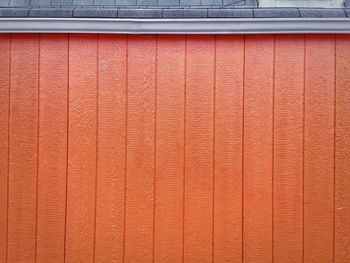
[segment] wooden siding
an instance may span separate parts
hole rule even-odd
[[[201,263],[327,262],[350,263],[350,37],[346,35],[184,36],[163,36],[2,34],[0,41],[0,262],[50,262]]]

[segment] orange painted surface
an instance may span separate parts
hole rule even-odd
[[[243,256],[244,262],[272,262],[273,210],[272,204],[273,166],[273,99],[274,55],[274,40],[273,36],[247,36],[245,44],[245,65],[244,110],[243,114],[244,122],[244,131],[243,140],[244,146],[243,153]]]
[[[13,35],[11,39],[10,86],[9,145],[8,198],[7,262],[34,262],[36,256],[37,208],[38,140],[38,96],[39,88],[38,84],[39,46],[39,35]]]
[[[125,233],[124,256],[125,262],[153,262],[154,232],[155,224],[154,226],[155,168],[155,128],[156,120],[155,116],[156,102],[156,36],[130,36],[127,43],[128,47],[127,78],[127,144],[126,153],[125,220]]]
[[[0,262],[113,262],[136,263],[259,262],[326,262],[346,263],[350,261],[350,88],[350,37],[345,35],[214,36],[142,36],[108,35],[10,35],[2,34],[0,41]]]
[[[350,262],[350,205],[350,127],[350,59],[350,36],[337,36],[336,39],[336,93],[335,132],[336,138],[335,147],[336,151],[335,160],[335,245],[335,262],[343,263]]]
[[[125,148],[126,142],[125,138],[126,130],[126,46],[126,40],[124,36],[99,36],[98,63],[98,132],[97,139],[98,143],[97,152],[97,178],[96,211],[96,253],[95,258],[96,262],[122,262],[123,254],[124,224],[125,167]],[[111,205],[106,206],[107,203]]]
[[[289,262],[293,263],[302,262],[303,252],[303,131],[304,89],[304,68],[305,40],[304,36],[294,36],[291,41],[291,36],[276,36],[275,65],[274,119],[274,183],[273,187],[274,199],[274,258],[276,262]]]
[[[184,262],[211,262],[213,253],[213,244],[212,240],[213,236],[213,194],[214,128],[214,84],[215,78],[214,74],[215,48],[215,40],[213,36],[207,36],[201,37],[195,36],[187,39],[186,80],[185,137],[185,191],[184,198],[185,202],[184,207]]]
[[[185,102],[185,89],[184,85],[185,81],[185,39],[174,36],[162,36],[158,38],[157,47],[157,88],[156,92],[157,96],[156,117],[156,157],[155,198],[154,262],[160,263],[167,262],[182,263],[183,235],[183,203],[184,189],[183,185],[184,179],[184,124]]]
[[[69,69],[69,85],[68,96],[69,100],[68,111],[68,142],[67,165],[66,221],[65,250],[65,262],[93,262],[95,251],[95,228],[96,190],[97,120],[97,35],[75,35],[69,37],[69,61],[68,65]]]
[[[334,103],[335,79],[335,41],[334,37],[324,36],[306,36],[306,43],[305,68],[305,130],[304,137],[305,141],[304,156],[304,199],[305,203],[304,212],[304,256],[306,262],[333,262],[334,222],[334,152],[335,107]],[[325,65],[334,65],[326,68]]]
[[[51,262],[62,262],[64,258],[61,252],[64,247],[65,225],[66,186],[67,148],[67,123],[68,87],[68,35],[43,35],[40,37],[39,90],[39,132],[38,165],[38,194],[37,227],[37,262],[46,262],[49,257]]]
[[[1,35],[0,38],[0,104],[0,176],[0,248],[0,260],[6,259],[7,251],[7,225],[8,219],[7,215],[8,211],[7,209],[8,205],[8,170],[9,162],[8,164],[9,152],[8,153],[9,145],[9,124],[9,87],[10,81],[9,77],[10,67],[10,35]]]
[[[244,36],[217,36],[216,45],[215,112],[215,145],[214,192],[214,257],[214,261],[226,263],[231,262],[241,262],[242,258],[242,195],[243,191],[242,186],[243,120],[243,87],[244,79],[243,75],[244,69]]]

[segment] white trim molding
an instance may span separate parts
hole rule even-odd
[[[273,8],[280,7],[298,7],[296,8],[304,7],[311,8],[309,7],[320,8],[340,8],[344,7],[344,0],[258,0],[259,6],[260,7],[275,7]]]
[[[209,18],[197,19],[117,19],[85,18],[0,18],[0,33],[86,33],[109,34],[303,34],[308,33],[312,34],[335,33],[343,34],[350,33],[350,18],[252,18],[242,19],[236,18],[214,19]]]

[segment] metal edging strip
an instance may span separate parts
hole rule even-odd
[[[0,18],[0,33],[87,33],[110,34],[303,34],[308,33],[313,34],[334,33],[345,34],[350,33],[350,19],[346,18],[248,18],[244,19],[240,18],[234,18],[214,19],[210,18],[196,19],[116,19],[94,18]]]

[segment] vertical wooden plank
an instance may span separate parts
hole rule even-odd
[[[36,220],[37,169],[38,105],[38,54],[39,46],[38,35],[13,35],[11,47],[11,72],[10,125],[9,181],[8,240],[8,262],[34,262],[35,258]]]
[[[39,102],[40,107],[39,118],[39,156],[38,179],[38,210],[37,249],[37,262],[63,262],[64,258],[65,207],[66,195],[66,168],[67,146],[67,116],[68,76],[68,35],[41,35],[40,42],[40,68],[39,87],[40,91]]]
[[[244,36],[217,36],[216,59],[216,76],[215,131],[215,193],[214,235],[214,262],[242,262],[242,128],[243,96]]]
[[[303,123],[304,81],[304,36],[288,35],[284,36],[280,35],[276,37],[275,83],[274,120],[274,262],[302,262],[303,242]]]
[[[244,108],[244,177],[243,187],[244,198],[243,211],[244,215],[243,222],[243,230],[244,262],[271,262],[272,258],[272,156],[273,152],[272,145],[273,84],[274,40],[273,36],[246,36],[245,73]]]
[[[128,103],[127,160],[126,191],[125,253],[125,262],[152,262],[153,258],[154,204],[154,182],[155,124],[155,81],[156,41],[155,36],[130,36],[128,42]]]
[[[305,166],[304,174],[305,206],[304,224],[305,228],[305,262],[333,262],[333,213],[334,147],[334,85],[335,45],[334,36],[323,36],[312,35],[306,37],[306,61],[305,84]]]
[[[212,262],[212,232],[213,224],[212,220],[213,204],[213,132],[214,116],[213,112],[214,106],[214,62],[215,44],[213,36],[189,36],[187,42],[187,56],[186,111],[186,128],[185,171],[185,210],[184,243],[184,262],[189,263],[199,262],[203,263],[208,262]]]
[[[99,63],[98,82],[98,159],[97,188],[96,241],[96,262],[122,262],[123,258],[124,218],[125,164],[126,108],[126,36],[99,35],[99,55],[98,59]]]
[[[155,262],[182,262],[183,234],[183,182],[184,138],[184,102],[185,60],[185,36],[159,36],[157,44],[157,101],[156,154],[156,168],[155,227]]]
[[[68,156],[67,216],[66,227],[66,262],[93,262],[94,244],[95,193],[96,165],[96,123],[97,71],[97,35],[71,35],[69,41],[69,113]]]
[[[350,39],[349,35],[337,36],[336,49],[336,74],[337,72],[336,81],[336,151],[335,182],[335,262],[340,263],[350,262],[350,185],[350,168],[349,164],[350,156],[350,76]]]
[[[7,228],[8,222],[7,223],[8,182],[8,158],[9,140],[8,142],[9,134],[8,124],[9,120],[9,104],[10,88],[9,84],[10,70],[10,35],[0,35],[0,212],[0,262],[6,262],[7,250]]]

